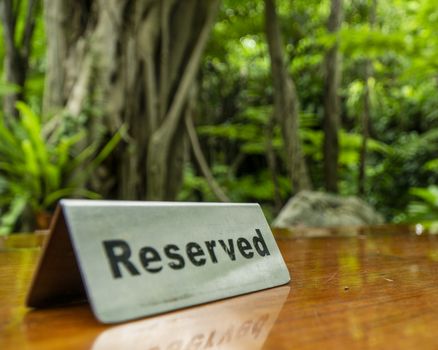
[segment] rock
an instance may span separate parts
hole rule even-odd
[[[346,197],[322,192],[302,191],[290,199],[273,222],[272,226],[278,228],[303,227],[333,227],[370,225],[383,224],[385,219],[368,204],[359,198],[352,196]]]

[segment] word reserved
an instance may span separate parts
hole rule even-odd
[[[246,259],[252,259],[256,254],[262,257],[271,255],[261,232],[259,229],[255,229],[256,235],[249,240],[243,237],[237,238],[236,243],[233,239],[223,240],[222,239],[205,241],[201,244],[196,242],[188,242],[182,250],[177,244],[168,244],[163,247],[161,252],[151,246],[146,246],[141,248],[138,253],[138,259],[141,265],[135,262],[130,245],[127,241],[119,239],[115,240],[106,240],[102,242],[106,256],[108,260],[113,278],[122,278],[122,269],[125,274],[128,273],[133,276],[140,275],[141,268],[150,273],[157,273],[163,270],[166,265],[173,270],[179,270],[185,268],[187,260],[193,265],[199,267],[211,263],[215,264],[219,262],[218,256],[225,255],[231,261],[236,261],[236,252]]]

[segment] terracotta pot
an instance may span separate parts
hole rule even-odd
[[[45,211],[40,211],[38,212],[37,212],[35,217],[36,223],[36,229],[39,230],[47,230],[49,229],[52,217],[52,213]]]

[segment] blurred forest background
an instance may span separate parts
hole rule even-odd
[[[438,7],[435,0],[183,0],[83,0],[79,1],[37,0],[0,0],[0,100],[0,234],[44,227],[47,214],[51,212],[60,198],[68,197],[149,200],[260,202],[269,220],[276,215],[289,198],[301,190],[307,189],[359,196],[372,205],[391,223],[419,221],[429,224],[438,218],[438,79]]]

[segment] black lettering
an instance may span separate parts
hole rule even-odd
[[[257,338],[260,334],[264,326],[269,318],[269,316],[270,315],[266,314],[262,316],[258,319],[258,320],[254,322],[252,329],[252,332],[251,332],[255,339],[256,338]]]
[[[200,334],[198,334],[192,337],[190,341],[185,348],[185,350],[195,350],[200,348],[203,342],[204,336],[202,333]]]
[[[185,264],[185,262],[182,256],[175,252],[179,251],[179,247],[173,244],[170,244],[165,246],[164,250],[165,254],[169,259],[175,260],[178,262],[169,262],[168,264],[171,268],[176,270],[184,268]]]
[[[210,334],[204,347],[204,349],[210,348],[214,347],[214,342],[213,342],[216,331],[212,331]]]
[[[248,259],[253,257],[254,255],[255,254],[251,251],[248,251],[252,249],[252,248],[249,241],[244,238],[239,238],[237,241],[237,246],[242,256]]]
[[[265,242],[261,233],[259,229],[256,229],[257,236],[254,236],[253,241],[254,246],[256,250],[260,256],[270,255],[270,253]]]
[[[228,239],[228,247],[226,244],[223,240],[219,240],[219,242],[222,247],[226,253],[227,253],[230,258],[230,259],[234,261],[236,259],[235,256],[233,241],[232,239]]]
[[[207,259],[203,258],[197,258],[205,255],[200,245],[194,242],[189,242],[186,246],[186,251],[189,259],[192,263],[193,265],[197,266],[201,266],[205,264]]]
[[[251,329],[252,324],[252,320],[247,320],[249,321],[245,321],[239,328],[237,332],[237,337],[243,337],[247,335]]]
[[[156,273],[162,270],[162,266],[156,267],[150,267],[149,265],[152,263],[161,261],[161,258],[159,254],[154,248],[150,247],[147,246],[142,248],[139,253],[139,257],[142,264],[145,270],[152,273]]]
[[[234,329],[233,330],[233,326],[230,326],[224,334],[217,344],[218,345],[222,345],[223,343],[225,344],[230,342],[231,341],[232,341]]]
[[[218,261],[214,251],[215,246],[216,248],[216,243],[213,239],[213,241],[206,241],[205,244],[207,248],[209,254],[213,263],[217,263]]]
[[[173,342],[168,345],[166,349],[169,350],[178,350],[182,349],[182,345],[183,345],[181,340],[177,340]]]
[[[121,264],[129,271],[131,275],[139,275],[140,273],[129,259],[131,255],[131,250],[127,242],[123,240],[112,240],[108,241],[102,241],[105,251],[105,252],[109,261],[112,272],[114,278],[121,278],[122,276],[120,269],[119,264]],[[120,253],[115,253],[117,249]]]

